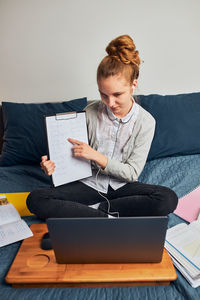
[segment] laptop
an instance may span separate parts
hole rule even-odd
[[[90,263],[147,263],[160,262],[162,257],[168,220],[167,216],[155,216],[151,217],[131,217],[109,218],[51,218],[47,219],[47,224],[52,245],[55,255],[57,263],[63,264]]]

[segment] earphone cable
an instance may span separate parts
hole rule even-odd
[[[109,202],[108,198],[101,194],[101,193],[98,189],[98,176],[100,172],[101,168],[99,168],[96,174],[96,178],[95,176],[97,189],[98,194],[102,197],[107,201],[108,205],[107,213],[111,215],[117,215],[118,219],[119,217],[119,212],[111,212],[110,209],[110,200]]]

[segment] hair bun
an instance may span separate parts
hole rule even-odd
[[[136,47],[132,38],[128,35],[123,35],[116,38],[110,42],[106,49],[106,51],[108,54],[108,56],[110,56],[125,64],[133,64],[137,66],[139,69],[140,62],[139,53],[136,49]]]

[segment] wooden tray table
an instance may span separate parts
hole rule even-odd
[[[57,264],[53,250],[42,250],[40,245],[43,234],[48,231],[46,224],[31,224],[31,229],[34,235],[31,237],[23,241],[17,254],[6,277],[6,282],[12,285],[13,288],[54,287],[96,287],[119,286],[160,285],[169,285],[171,280],[176,280],[177,276],[171,259],[165,248],[164,251],[162,261],[159,263],[144,263],[110,264]]]

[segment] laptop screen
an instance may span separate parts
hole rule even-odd
[[[151,217],[105,218],[51,218],[47,219],[47,224],[53,248],[55,253],[57,263],[117,263],[150,262],[161,262],[168,220],[167,216],[155,217]]]

